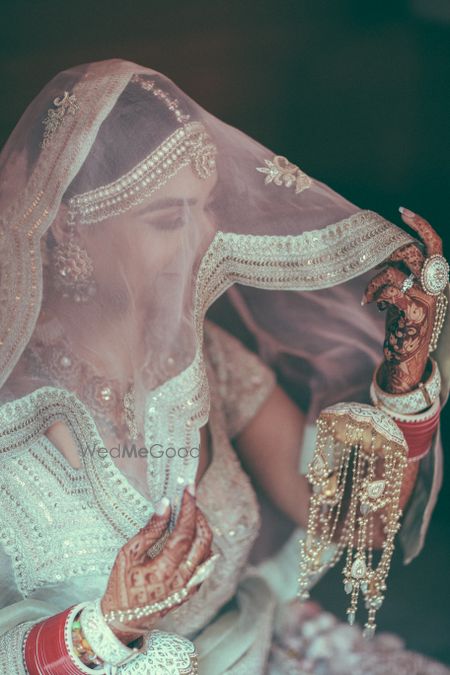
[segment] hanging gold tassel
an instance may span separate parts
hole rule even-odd
[[[299,599],[306,600],[309,596],[309,589],[317,576],[336,564],[346,549],[343,573],[345,592],[351,596],[347,612],[349,624],[354,624],[360,592],[364,599],[368,615],[363,634],[369,639],[374,633],[376,611],[381,607],[386,589],[386,582],[394,547],[394,538],[400,526],[400,493],[407,460],[408,447],[402,432],[388,415],[373,406],[356,403],[340,403],[322,410],[317,422],[318,431],[314,456],[308,467],[307,477],[312,487],[307,531],[305,538],[300,541]],[[378,563],[374,564],[374,531],[376,518],[380,519],[383,526],[384,538]],[[336,549],[330,560],[329,551],[333,544]]]

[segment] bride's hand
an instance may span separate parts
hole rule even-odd
[[[387,267],[373,278],[369,284],[363,297],[363,303],[376,301],[380,310],[387,307],[386,326],[386,335],[384,345],[384,362],[380,374],[380,386],[390,393],[403,393],[416,388],[421,381],[426,367],[436,312],[436,296],[427,294],[422,288],[420,281],[420,274],[426,258],[436,254],[442,255],[442,240],[429,223],[417,214],[404,210],[402,214],[403,221],[418,233],[424,246],[425,255],[416,243],[408,244],[395,251],[386,261]],[[400,289],[410,274],[415,276],[413,285],[405,293]]]
[[[204,515],[196,505],[196,500],[186,488],[183,496],[179,515],[174,529],[167,537],[167,531],[171,510],[169,504],[163,514],[155,513],[141,530],[121,548],[115,560],[101,604],[102,613],[106,615],[112,611],[128,610],[138,608],[161,601],[184,587],[200,565],[211,555],[212,532]],[[183,603],[198,590],[199,584],[190,589],[186,598],[170,608],[139,618],[119,622],[116,618],[108,624],[117,637],[126,644],[144,635],[155,626],[156,622],[174,607]],[[147,555],[148,551],[165,533],[167,538],[162,549],[155,557],[151,558]]]

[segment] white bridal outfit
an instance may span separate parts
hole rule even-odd
[[[373,307],[361,309],[360,300],[374,267],[412,238],[375,212],[360,209],[285,159],[205,111],[164,75],[126,61],[112,60],[75,67],[55,76],[29,105],[2,152],[0,206],[0,440],[1,492],[0,672],[13,675],[23,672],[22,639],[32,623],[80,602],[102,596],[117,551],[148,520],[161,496],[170,497],[175,521],[182,492],[197,474],[197,454],[177,450],[199,448],[199,428],[209,423],[211,459],[197,489],[197,499],[214,532],[213,551],[221,554],[213,573],[190,600],[164,617],[157,628],[189,637],[198,649],[200,674],[320,673],[357,673],[391,672],[443,673],[448,669],[404,650],[396,639],[379,636],[366,646],[357,627],[343,626],[311,604],[289,603],[296,595],[298,529],[280,549],[260,512],[257,495],[231,444],[269,395],[277,379],[308,417],[300,458],[303,472],[314,447],[315,421],[322,408],[337,401],[368,401],[370,379],[383,351],[384,319]],[[442,450],[438,431],[431,452],[421,463],[419,477],[399,534],[407,563],[419,553],[441,483]],[[230,334],[234,325],[226,312],[218,312],[221,328],[204,315],[218,297],[227,298],[254,341],[259,357]],[[55,422],[64,422],[77,449],[75,459],[56,445],[46,433]],[[152,654],[142,654],[122,672],[155,672]],[[449,357],[442,349],[436,355],[444,380],[441,401],[448,400]],[[271,555],[263,562],[248,559],[258,535]],[[133,456],[116,449],[132,443],[161,451]],[[63,249],[61,241],[69,232],[70,244]],[[449,338],[447,321],[440,345]]]

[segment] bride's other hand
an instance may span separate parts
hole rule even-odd
[[[412,243],[398,249],[387,260],[385,269],[376,275],[368,285],[363,298],[363,304],[376,301],[378,306],[382,310],[387,308],[386,323],[386,334],[383,348],[384,356],[383,366],[380,370],[380,386],[390,393],[403,393],[416,388],[421,381],[426,367],[436,312],[436,296],[427,294],[423,289],[420,280],[421,271],[427,257],[437,254],[442,255],[442,240],[427,220],[404,208],[401,213],[403,219],[419,236],[423,246],[424,253],[418,244]],[[403,285],[410,275],[413,283],[408,289],[402,290]]]
[[[113,566],[101,605],[104,616],[112,611],[135,609],[161,601],[184,587],[199,567],[211,555],[212,532],[204,515],[197,506],[194,496],[186,489],[183,496],[179,515],[175,527],[171,533],[167,532],[171,511],[168,500],[162,500],[161,507],[152,516],[144,527],[120,549]],[[190,590],[185,599],[168,609],[130,620],[122,621],[115,620],[109,624],[116,636],[126,645],[154,628],[159,619],[193,595],[200,586],[195,584]],[[164,535],[168,536],[161,550],[154,558],[149,558],[148,551]]]

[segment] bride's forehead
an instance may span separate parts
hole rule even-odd
[[[179,170],[166,184],[162,186],[152,194],[140,205],[140,209],[146,205],[150,205],[155,201],[167,197],[175,197],[179,199],[186,199],[208,195],[217,183],[218,177],[216,170],[206,178],[200,178],[195,174],[190,165],[188,165]]]

